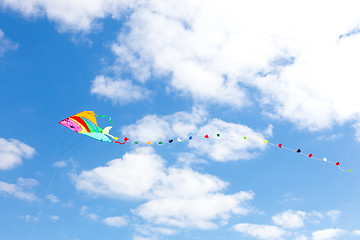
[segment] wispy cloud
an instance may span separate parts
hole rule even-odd
[[[50,202],[55,203],[59,203],[60,202],[58,198],[56,198],[58,197],[52,194],[48,194],[47,197],[48,200],[50,200]]]
[[[3,138],[0,138],[0,170],[6,170],[11,169],[17,166],[22,164],[23,158],[32,158],[35,154],[36,153],[35,149],[16,139],[11,139],[7,140]]]
[[[261,239],[275,239],[279,240],[284,238],[282,238],[286,233],[287,232],[278,227],[270,225],[261,225],[245,223],[241,223],[234,226],[233,225],[233,229],[239,232],[241,232],[248,235],[252,237],[255,237]]]
[[[19,217],[24,220],[26,222],[34,222],[39,221],[39,217],[38,216],[34,217],[36,216],[27,215],[29,214]]]
[[[5,34],[0,28],[0,57],[2,57],[5,53],[6,52],[12,50],[16,50],[18,48],[19,44],[13,42],[5,36]]]
[[[338,219],[339,217],[342,213],[341,211],[337,210],[333,209],[335,210],[330,210],[326,212],[325,211],[325,215],[329,217],[331,220],[331,221],[335,223]]]
[[[12,196],[23,200],[30,201],[35,201],[39,200],[37,196],[33,193],[26,190],[25,188],[33,187],[34,186],[38,184],[38,183],[35,179],[27,178],[26,179],[22,178],[18,178],[18,180],[17,184],[11,184],[1,181],[0,182],[0,194],[2,194]]]
[[[128,220],[125,217],[121,216],[115,216],[111,217],[108,217],[102,220],[103,223],[109,226],[116,227],[122,227],[127,225],[128,224]]]
[[[115,103],[123,104],[141,100],[146,98],[150,95],[150,91],[142,87],[135,85],[129,80],[114,79],[101,75],[96,77],[92,84],[91,89],[91,93],[96,95],[100,97],[104,97],[110,99]]]
[[[100,217],[96,214],[89,211],[90,210],[89,207],[85,206],[82,206],[80,209],[80,215],[83,216],[84,216],[89,219],[93,221],[97,221],[99,218]]]
[[[69,166],[67,165],[69,164],[65,161],[56,161],[58,162],[54,162],[53,166],[56,167],[61,168]]]
[[[336,239],[345,233],[346,233],[346,231],[342,229],[336,228],[337,229],[332,228],[328,228],[328,229],[319,230],[312,233],[312,239],[315,240],[332,240]]]
[[[49,218],[49,220],[54,221],[54,222],[59,220],[60,219],[59,216],[55,215],[50,215]]]

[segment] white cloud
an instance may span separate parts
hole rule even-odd
[[[359,236],[360,236],[360,230],[354,230],[353,233],[354,235]]]
[[[30,178],[25,178],[19,177],[17,180],[17,185],[23,187],[30,187],[38,185],[39,182],[37,180]]]
[[[191,112],[178,112],[174,114],[163,116],[151,115],[147,115],[138,121],[134,124],[129,125],[122,128],[122,134],[129,137],[133,140],[137,140],[140,142],[145,143],[149,141],[153,142],[160,141],[166,141],[170,138],[186,138],[190,135],[198,131],[198,125],[206,121],[207,119],[207,112],[200,106],[193,107]]]
[[[26,222],[35,222],[39,220],[39,217],[35,216],[37,217],[32,216],[27,214],[28,215],[21,216],[20,218],[22,219]]]
[[[138,198],[144,198],[155,184],[158,183],[164,172],[164,161],[150,148],[138,148],[133,152],[125,154],[122,159],[117,159],[110,161],[103,167],[98,167],[92,170],[87,171],[83,171],[78,175],[74,177],[77,190],[82,190],[92,194],[103,195],[115,198],[125,197]]]
[[[89,208],[86,206],[82,206],[80,209],[80,215],[84,215],[88,212]]]
[[[84,216],[89,219],[93,221],[97,221],[99,217],[98,216],[97,214],[89,212],[89,207],[85,206],[82,206],[80,209],[80,215]]]
[[[291,210],[291,209],[277,214],[272,217],[272,219],[273,223],[284,228],[292,229],[293,228],[300,228],[305,226],[305,222],[314,223],[318,223],[323,220],[324,220],[325,217],[331,218],[330,219],[333,223],[337,221],[337,220],[341,214],[341,211],[333,209],[334,210],[329,210],[325,212],[312,211],[312,212],[299,211]]]
[[[101,0],[103,1],[95,0],[80,0],[76,1],[68,0],[2,0],[0,3],[3,7],[7,7],[20,12],[26,17],[42,17],[45,15],[48,19],[56,22],[59,26],[59,31],[89,31],[93,28],[100,28],[99,23],[96,22],[97,19],[104,18],[110,16],[114,18],[119,18],[121,14],[134,4],[132,0]]]
[[[151,225],[135,225],[135,231],[137,235],[140,235],[153,238],[153,239],[160,235],[167,235],[169,236],[178,233],[178,231],[174,229],[162,227],[159,227]]]
[[[31,192],[26,191],[27,188],[31,188],[37,185],[38,185],[38,181],[34,179],[30,178],[23,178],[19,177],[16,184],[9,184],[5,182],[0,182],[0,193],[9,194],[7,195],[12,195],[17,198],[29,201],[37,201],[38,199],[36,195]]]
[[[134,237],[133,235],[133,240],[157,240],[157,238],[151,238],[153,237],[147,238],[149,237],[144,237],[136,235]]]
[[[284,228],[299,228],[304,226],[304,220],[306,216],[306,212],[300,211],[287,210],[287,211],[280,213],[272,217],[274,224],[278,225]]]
[[[235,0],[213,1],[198,0],[194,1],[165,1],[153,0],[136,2],[129,0],[118,1],[112,0],[71,1],[29,0],[2,0],[1,5],[20,12],[26,16],[46,16],[60,25],[60,30],[88,31],[97,24],[96,20],[108,17],[118,18],[123,14],[130,14],[126,21],[126,29],[119,34],[117,42],[111,46],[117,58],[114,64],[115,74],[129,73],[142,82],[151,79],[160,79],[169,78],[168,84],[171,90],[190,96],[196,101],[221,103],[237,107],[258,103],[264,113],[293,122],[300,128],[315,130],[330,128],[335,124],[353,123],[359,137],[360,111],[355,105],[360,99],[358,92],[360,75],[356,63],[360,61],[360,47],[358,43],[360,36],[355,30],[359,29],[359,2],[355,0],[348,0],[340,2],[320,0],[315,3],[310,0],[290,2],[285,0],[240,2]],[[327,12],[323,11],[325,5]]]
[[[282,237],[287,233],[282,229],[278,227],[270,225],[261,225],[245,223],[241,223],[234,226],[233,225],[233,229],[239,232],[241,232],[248,235],[252,237],[255,237],[261,239],[283,239]]]
[[[341,211],[333,209],[334,210],[330,210],[325,213],[325,215],[329,217],[330,218],[332,222],[336,222],[341,214]]]
[[[170,115],[162,116],[152,115],[148,115],[139,120],[134,124],[122,128],[122,135],[128,136],[133,141],[139,141],[140,143],[164,141],[165,143],[169,139],[176,139],[179,137],[187,140],[191,134],[192,140],[182,142],[181,144],[188,144],[188,147],[194,151],[197,155],[205,155],[217,161],[225,161],[254,158],[259,150],[265,150],[266,144],[264,143],[265,135],[271,135],[272,128],[271,124],[263,133],[255,131],[244,125],[226,122],[218,119],[208,119],[206,111],[202,108],[197,106],[190,113],[184,112],[180,112]],[[209,139],[203,138],[208,133]],[[216,136],[220,132],[220,137]]]
[[[217,161],[224,161],[244,159],[249,159],[253,158],[257,155],[257,151],[265,149],[266,145],[264,142],[265,138],[263,134],[255,131],[245,125],[230,123],[217,119],[212,119],[205,125],[199,128],[194,138],[189,145],[192,148],[196,149],[196,152],[208,155],[211,158]],[[208,142],[203,140],[206,133],[210,137]],[[218,133],[220,133],[220,138],[216,137]]]
[[[109,226],[116,227],[122,227],[127,225],[128,223],[127,219],[125,217],[119,216],[115,216],[111,217],[108,217],[102,220],[103,223]]]
[[[50,199],[50,202],[54,203],[58,203],[59,201],[59,199],[57,198],[58,197],[52,194],[48,194],[46,197],[49,201]]]
[[[160,227],[155,227],[157,228],[153,228],[153,232],[154,231],[161,234],[166,235],[173,235],[177,233],[177,231],[173,229]]]
[[[151,222],[158,224],[174,226],[182,228],[216,229],[219,225],[213,221],[218,219],[223,224],[233,214],[243,215],[249,213],[250,209],[246,208],[246,203],[253,198],[253,194],[250,192],[240,192],[232,195],[226,195],[219,193],[194,196],[173,197],[157,198],[149,201],[139,206],[136,210],[136,214],[137,214]]]
[[[288,192],[282,195],[283,198],[282,202],[297,201],[302,201],[303,199],[296,197],[293,196],[295,195],[291,192]]]
[[[332,228],[328,228],[330,229],[325,229],[316,231],[312,233],[312,236],[313,240],[331,240],[336,239],[340,236],[346,232],[347,231],[338,228],[334,229]]]
[[[94,80],[91,87],[91,93],[96,95],[100,97],[110,98],[114,103],[118,103],[123,104],[127,103],[141,100],[148,97],[151,92],[139,86],[135,86],[130,80],[125,80],[117,79],[115,80],[108,77],[102,75],[98,75]]]
[[[38,184],[38,183],[35,179],[27,178],[26,179],[22,178],[18,178],[18,180],[17,184],[11,184],[1,181],[0,182],[0,194],[9,195],[23,200],[30,201],[35,201],[39,200],[35,194],[27,191],[23,188],[32,187]]]
[[[0,57],[2,57],[5,53],[6,52],[10,50],[16,50],[18,48],[18,44],[16,43],[14,43],[5,36],[4,32],[0,29]]]
[[[328,128],[349,121],[360,122],[360,112],[354,103],[360,101],[360,96],[357,91],[359,85],[357,80],[360,76],[355,63],[360,61],[360,48],[357,44],[360,34],[345,35],[353,30],[359,28],[359,1],[349,0],[341,3],[325,1],[299,1],[292,3],[282,0],[269,2],[261,0],[249,2],[229,1],[183,1],[181,5],[174,1],[149,1],[136,7],[127,24],[129,31],[119,34],[118,43],[113,44],[113,52],[118,58],[114,65],[121,71],[132,70],[133,75],[142,82],[157,77],[170,77],[169,87],[178,92],[188,94],[198,101],[208,101],[240,107],[258,101],[263,111],[295,123],[298,127],[313,130]],[[322,11],[325,5],[328,10],[319,18],[318,13]]]
[[[29,158],[33,157],[35,153],[35,149],[18,140],[14,139],[11,139],[7,140],[3,138],[0,138],[0,170],[6,170],[11,169],[17,166],[22,164],[22,159],[25,158]]]
[[[299,235],[301,236],[297,236],[295,240],[308,240],[308,238],[304,235]]]
[[[183,228],[191,228],[212,229],[218,227],[219,224],[224,224],[234,214],[241,215],[248,214],[251,210],[247,203],[252,199],[254,194],[251,192],[244,191],[228,195],[222,193],[228,184],[215,176],[200,173],[188,168],[165,167],[165,161],[154,153],[153,149],[149,147],[144,147],[125,154],[123,158],[110,161],[105,167],[99,167],[92,170],[82,172],[73,178],[77,189],[85,191],[91,194],[108,196],[116,198],[138,198],[146,201],[134,210],[133,213],[152,223],[178,227]],[[87,208],[83,208],[83,214],[87,213]]]
[[[69,165],[64,161],[56,161],[58,162],[54,162],[53,166],[56,167],[61,168],[66,167]]]
[[[54,221],[54,222],[59,220],[59,216],[54,215],[50,215],[52,216],[49,216],[49,220]]]

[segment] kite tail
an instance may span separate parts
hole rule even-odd
[[[126,143],[129,139],[130,138],[125,137],[124,140],[124,142],[122,143],[118,141],[113,141],[111,142],[117,143],[122,145]]]
[[[111,117],[103,115],[95,115],[98,117],[105,117],[109,118],[109,119],[111,123],[112,125],[113,123],[113,122],[111,118]]]

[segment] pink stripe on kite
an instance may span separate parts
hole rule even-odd
[[[59,122],[62,125],[69,128],[74,131],[79,132],[80,132],[82,128],[81,127],[79,124],[72,120],[68,118],[66,119],[65,119]]]

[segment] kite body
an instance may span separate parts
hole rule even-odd
[[[100,141],[109,142],[113,142],[109,137],[113,138],[113,139],[117,140],[117,138],[110,135],[108,131],[112,128],[111,126],[107,127],[104,129],[100,128],[97,124],[96,117],[97,115],[92,111],[84,111],[69,117],[59,122],[62,125],[76,132],[83,134]]]

